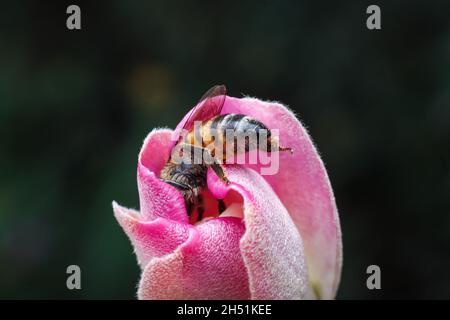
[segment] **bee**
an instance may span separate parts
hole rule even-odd
[[[187,213],[190,217],[193,211],[197,208],[197,222],[202,219],[204,212],[204,200],[202,194],[206,188],[206,178],[208,166],[212,169],[219,178],[226,184],[230,183],[221,164],[226,160],[228,151],[227,144],[230,140],[226,133],[236,133],[232,138],[233,147],[230,154],[234,156],[258,149],[268,152],[277,151],[288,151],[293,152],[291,148],[279,146],[277,139],[272,136],[268,127],[261,122],[251,117],[240,114],[221,114],[226,98],[226,89],[224,85],[217,85],[208,90],[202,97],[180,126],[186,134],[180,136],[175,144],[170,157],[160,173],[160,179],[180,191],[185,201]],[[218,199],[218,213],[223,212],[226,208],[223,199]],[[182,157],[182,161],[173,161],[176,155],[182,156],[188,150],[189,157]],[[244,144],[239,145],[237,138],[239,134],[245,135]],[[247,138],[252,134],[256,134],[256,140]],[[209,161],[204,161],[205,154]],[[200,153],[202,158],[195,157]],[[202,125],[194,125],[195,122]],[[259,135],[264,132],[264,136]]]

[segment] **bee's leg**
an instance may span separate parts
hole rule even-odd
[[[197,221],[201,221],[203,217],[204,211],[205,211],[203,197],[202,195],[198,195],[198,201],[197,210],[198,214]]]
[[[279,145],[279,141],[278,138],[272,138],[271,137],[270,142],[267,147],[267,152],[277,151],[281,152],[285,151],[289,151],[292,155],[294,151],[292,148],[288,147],[284,147]]]
[[[230,184],[230,182],[227,177],[223,168],[221,164],[216,158],[212,156],[209,149],[204,148],[204,149],[208,155],[209,159],[208,160],[208,164],[213,170],[220,179],[227,184]]]
[[[224,199],[218,199],[218,210],[220,215],[223,211],[227,210],[226,209],[226,206],[224,201],[222,200]]]
[[[230,182],[226,176],[226,175],[220,163],[216,162],[212,163],[214,164],[210,164],[210,166],[219,178],[227,184],[231,183]]]
[[[191,157],[191,161],[196,161],[201,160],[200,164],[201,163],[208,165],[212,168],[218,177],[227,184],[231,183],[226,176],[222,166],[216,158],[211,155],[211,151],[208,149],[200,146],[192,145],[186,145],[185,149],[186,148],[190,148],[191,152],[192,152]],[[199,154],[202,157],[199,160]]]
[[[185,201],[185,205],[188,217],[190,217],[192,212],[192,205],[189,201]]]

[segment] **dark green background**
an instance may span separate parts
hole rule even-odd
[[[130,244],[113,217],[111,200],[137,209],[138,199],[135,174],[138,151],[145,136],[153,127],[173,127],[206,89],[217,83],[226,83],[231,96],[247,94],[264,99],[280,100],[294,108],[308,128],[327,166],[339,208],[344,240],[344,268],[338,298],[450,298],[450,185],[449,162],[450,134],[450,1],[307,1],[248,1],[241,3],[202,1],[188,3],[181,1],[78,1],[70,2],[16,1],[1,5],[0,17],[0,298],[134,298],[139,272]],[[82,291],[66,290],[66,266],[77,263],[82,269]],[[66,7],[73,3],[80,5],[82,12],[82,31],[66,30]],[[382,31],[369,31],[365,25],[368,4],[379,4],[382,10]],[[378,264],[382,272],[382,291],[369,291],[366,287],[366,266]]]

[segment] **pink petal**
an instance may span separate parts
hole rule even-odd
[[[140,216],[139,212],[125,208],[113,202],[113,208],[116,218],[121,226],[129,237],[133,245],[140,267],[144,268],[152,258],[163,256],[172,252],[180,245],[187,240],[189,233],[189,225],[173,221],[162,218],[158,218],[152,221],[147,221]]]
[[[267,102],[252,98],[237,98],[227,97],[222,113],[239,113],[251,116],[259,120],[271,129],[279,129],[281,145],[293,148],[295,154],[281,153],[279,172],[275,175],[267,175],[263,176],[272,187],[286,208],[294,222],[300,232],[304,244],[311,285],[318,298],[329,299],[334,298],[339,282],[342,263],[342,241],[338,214],[332,189],[326,170],[307,132],[291,111],[279,103]]]
[[[227,217],[211,219],[195,227],[190,228],[190,234],[189,239],[171,254],[151,260],[143,272],[139,287],[138,295],[140,299],[249,299],[248,281],[242,257],[239,251],[239,241],[245,229],[240,219]]]
[[[303,299],[309,296],[308,273],[304,256],[302,240],[286,209],[265,180],[253,170],[239,166],[227,166],[227,175],[232,182],[232,186],[225,186],[210,169],[208,173],[208,185],[212,193],[218,198],[225,198],[226,194],[230,189],[239,192],[244,200],[244,215],[246,231],[240,243],[240,249],[243,256],[249,279],[251,299]]]
[[[161,217],[185,223],[188,222],[183,196],[175,188],[162,181],[158,178],[161,170],[169,158],[171,150],[171,142],[172,130],[161,129],[154,130],[149,134],[145,140],[139,155],[138,166],[138,185],[141,214],[150,220]]]

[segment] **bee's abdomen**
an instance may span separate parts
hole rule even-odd
[[[233,143],[233,154],[241,154],[256,149],[258,146],[262,131],[264,130],[265,132],[266,139],[270,137],[270,130],[261,122],[251,117],[240,114],[228,114],[226,115],[222,115],[212,120],[211,127],[212,131],[217,130],[217,136],[221,139],[220,143],[222,143],[223,151],[223,159],[226,159],[227,143]]]
[[[269,129],[261,122],[251,117],[240,114],[223,114],[215,117],[205,122],[200,126],[195,127],[187,136],[185,141],[189,144],[201,145],[206,148],[212,150],[213,155],[216,155],[215,149],[220,145],[223,151],[223,159],[226,159],[227,143],[233,143],[232,154],[241,154],[258,148],[260,138],[264,136],[267,141],[271,134]],[[265,131],[265,135],[261,135],[262,131]],[[243,136],[245,139],[238,138]]]

